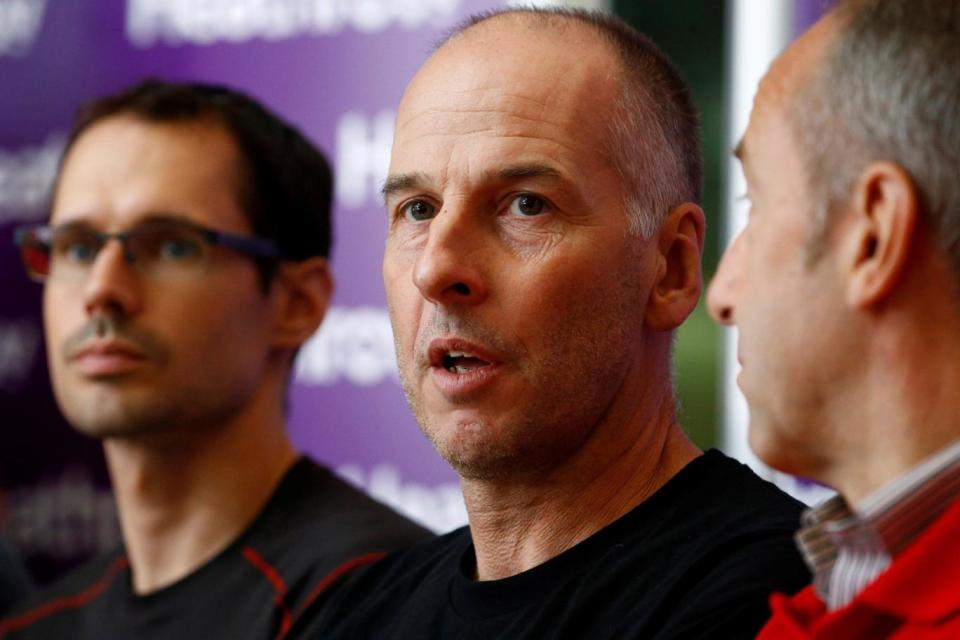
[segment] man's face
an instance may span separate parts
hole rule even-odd
[[[643,340],[643,317],[654,261],[646,243],[629,235],[620,181],[604,151],[605,127],[616,92],[614,64],[606,50],[577,28],[567,33],[583,39],[576,48],[556,33],[497,20],[446,46],[429,61],[410,85],[400,106],[386,195],[389,223],[383,271],[403,386],[419,423],[440,453],[465,477],[485,478],[539,471],[560,463],[580,448],[636,378],[652,375],[637,363]]]
[[[184,432],[225,423],[240,412],[262,382],[270,338],[267,299],[260,290],[256,268],[251,259],[214,246],[205,269],[189,277],[158,279],[125,260],[119,241],[110,240],[83,276],[68,278],[49,277],[44,290],[44,319],[51,376],[57,399],[68,420],[80,430],[99,437]],[[107,232],[125,231],[159,217],[173,218],[224,231],[249,235],[251,227],[236,198],[239,177],[236,147],[224,129],[210,122],[152,123],[124,115],[104,118],[81,135],[65,160],[56,191],[50,225],[73,224]]]
[[[829,251],[814,261],[808,243],[813,236],[817,205],[810,196],[805,169],[785,106],[798,78],[815,57],[809,39],[798,43],[779,60],[762,82],[739,153],[748,188],[750,211],[747,225],[725,253],[708,293],[708,306],[717,321],[738,327],[738,357],[742,367],[737,381],[750,406],[749,443],[758,456],[772,466],[789,472],[810,474],[822,465],[822,459],[837,438],[825,421],[830,393],[843,385],[843,363],[849,359],[843,347],[852,343],[843,319],[843,293]]]

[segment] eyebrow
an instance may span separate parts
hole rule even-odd
[[[535,178],[546,179],[552,181],[563,181],[563,175],[557,170],[545,164],[529,163],[531,164],[518,164],[505,167],[496,172],[496,176],[501,179],[513,180]],[[381,189],[381,194],[385,200],[397,192],[420,187],[429,181],[425,174],[418,172],[390,175],[385,181]]]
[[[166,224],[198,224],[181,213],[173,211],[152,211],[138,218],[130,228],[140,227],[145,225]],[[53,226],[64,229],[92,229],[96,227],[87,218],[76,218]]]
[[[426,174],[418,172],[413,172],[388,176],[381,189],[381,194],[385,200],[395,193],[401,191],[411,189],[427,182]]]
[[[563,179],[562,173],[547,165],[539,164],[519,164],[506,167],[497,172],[498,177],[506,179],[545,178],[554,181],[558,181]]]

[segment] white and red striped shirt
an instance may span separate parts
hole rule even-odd
[[[814,575],[813,584],[817,593],[831,611],[841,608],[851,601],[889,566],[893,558],[901,552],[960,496],[960,438],[952,444],[926,459],[907,473],[870,494],[854,510],[840,494],[805,512],[802,517],[804,526],[796,535],[798,545]]]

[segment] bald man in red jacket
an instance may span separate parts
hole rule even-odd
[[[774,62],[761,84],[746,134],[736,153],[743,165],[751,208],[750,222],[726,253],[709,293],[709,306],[716,320],[739,327],[740,386],[750,404],[750,444],[762,459],[777,469],[814,478],[837,489],[840,495],[805,513],[797,541],[814,574],[813,585],[791,598],[777,594],[772,600],[773,617],[758,637],[768,640],[812,638],[960,639],[960,255],[960,15],[958,0],[844,0]]]

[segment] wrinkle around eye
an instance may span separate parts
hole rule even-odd
[[[564,233],[554,225],[522,224],[523,219],[513,215],[512,220],[517,223],[501,226],[501,241],[509,248],[512,253],[525,259],[530,259],[546,255],[564,240]]]

